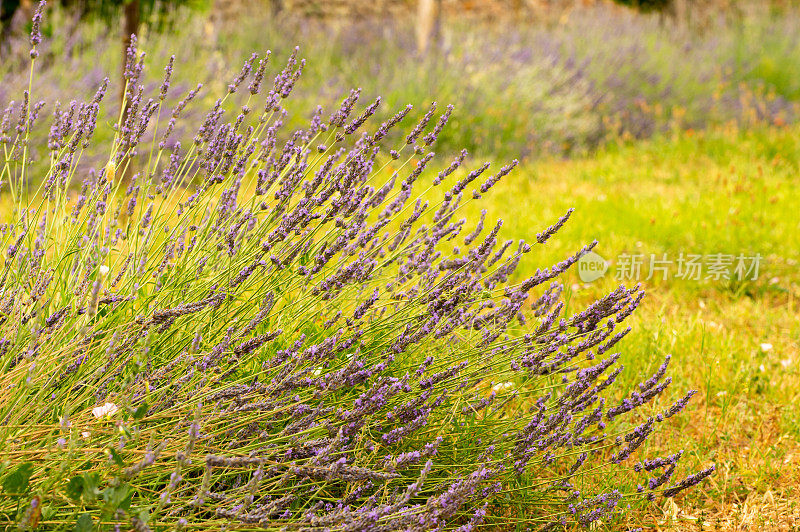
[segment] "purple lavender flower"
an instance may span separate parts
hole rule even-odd
[[[40,0],[34,12],[30,37],[30,43],[32,48],[30,54],[31,59],[35,59],[39,54],[36,48],[41,42],[42,38],[41,29],[41,23],[43,11],[46,4],[46,0]]]
[[[603,460],[617,467],[642,449],[661,422],[684,409],[693,391],[657,415],[626,425],[618,423],[669,387],[668,359],[619,403],[608,403],[608,392],[621,384],[621,355],[609,352],[630,330],[618,326],[641,302],[641,289],[620,287],[585,308],[565,314],[561,283],[551,282],[594,247],[594,242],[518,283],[517,267],[531,250],[530,243],[505,237],[502,220],[461,216],[468,198],[479,199],[518,164],[517,159],[488,175],[489,162],[462,173],[466,149],[451,159],[422,196],[416,189],[435,159],[428,147],[440,141],[454,110],[450,105],[436,118],[436,103],[389,148],[390,135],[411,112],[408,105],[371,130],[367,121],[379,112],[380,97],[356,112],[361,90],[352,90],[327,118],[319,106],[301,123],[283,107],[305,67],[296,48],[269,88],[262,91],[268,56],[250,55],[222,98],[197,117],[185,109],[199,95],[200,84],[174,105],[160,138],[148,136],[170,94],[175,58],[169,58],[161,85],[145,83],[143,55],[134,36],[125,54],[125,100],[113,143],[96,154],[94,133],[109,83],[105,80],[90,101],[55,107],[42,174],[43,210],[23,203],[0,230],[7,247],[8,274],[0,280],[0,358],[8,375],[5,393],[16,402],[0,429],[13,427],[13,444],[26,452],[33,443],[19,437],[21,426],[47,427],[54,419],[27,396],[48,397],[78,421],[107,400],[121,413],[71,428],[65,420],[52,436],[57,448],[106,448],[111,459],[93,467],[112,494],[118,477],[135,487],[135,505],[150,508],[149,521],[122,508],[111,519],[139,530],[207,526],[363,530],[479,529],[509,488],[530,490],[556,513],[553,523],[590,525],[618,513],[624,497],[616,489],[600,494],[578,484],[577,475],[596,475]],[[703,480],[710,470],[673,482],[680,453],[639,461],[633,468],[643,496],[673,495]],[[26,93],[2,117],[0,136],[9,153],[28,149],[13,139],[30,133],[43,108]],[[543,244],[568,221],[572,209],[536,237]],[[81,499],[88,515],[103,513],[107,500]],[[79,174],[84,182],[73,200],[69,181]],[[31,490],[42,490],[44,476],[30,475]],[[100,165],[84,172],[84,155]],[[195,118],[200,128],[188,134],[185,126]],[[248,94],[234,96],[249,78]],[[383,165],[408,158],[390,171]]]

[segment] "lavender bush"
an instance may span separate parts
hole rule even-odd
[[[145,63],[134,42],[127,55],[125,105],[109,143],[94,142],[109,83],[102,81],[92,100],[52,106],[47,173],[30,176],[30,130],[46,111],[30,91],[4,112],[2,179],[14,204],[2,231],[4,259],[0,297],[0,448],[3,520],[24,529],[181,529],[422,530],[522,523],[531,528],[614,519],[630,501],[673,496],[711,474],[713,467],[680,480],[674,475],[681,454],[645,459],[636,452],[661,423],[682,410],[693,391],[664,411],[643,412],[670,384],[666,364],[619,402],[611,392],[622,367],[612,350],[628,331],[617,329],[643,299],[640,289],[620,287],[581,312],[566,314],[556,277],[592,248],[592,243],[560,263],[519,281],[512,275],[525,254],[545,242],[570,218],[568,212],[529,243],[501,240],[501,221],[458,219],[460,206],[483,197],[517,162],[492,172],[488,163],[466,172],[466,151],[426,178],[434,164],[431,150],[452,112],[432,106],[417,124],[409,124],[399,146],[383,146],[411,110],[406,106],[380,125],[368,125],[381,100],[362,106],[355,90],[329,115],[318,109],[305,128],[286,133],[284,104],[305,68],[296,49],[271,83],[265,81],[269,55],[251,56],[190,138],[173,138],[184,113],[202,88],[190,90],[172,109],[164,107],[174,63],[170,60],[151,98],[141,83]],[[103,153],[104,163],[90,172],[77,172],[83,156]],[[36,64],[41,4],[33,24],[31,73]],[[638,478],[638,489],[626,491],[626,477]],[[525,500],[521,513],[511,514],[514,501]],[[417,195],[415,183],[430,185]]]

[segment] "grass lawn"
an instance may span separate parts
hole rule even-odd
[[[800,145],[799,128],[740,131],[730,128],[609,148],[585,159],[535,162],[512,174],[492,192],[490,214],[504,218],[505,237],[529,239],[572,206],[577,210],[567,225],[543,249],[543,255],[526,258],[519,272],[523,275],[547,266],[597,237],[597,253],[612,263],[604,277],[588,284],[582,283],[574,267],[563,280],[568,298],[585,304],[618,286],[619,255],[644,255],[640,281],[649,295],[632,317],[632,331],[621,345],[628,389],[651,373],[667,353],[672,355],[673,399],[690,387],[699,390],[686,412],[649,444],[648,455],[677,448],[685,449],[687,464],[717,463],[718,471],[703,487],[676,499],[677,507],[654,508],[640,526],[668,525],[670,515],[677,516],[675,527],[697,529],[705,520],[707,529],[740,525],[786,526],[800,519],[800,347],[800,316],[797,299],[800,286],[800,223],[798,216]],[[754,281],[696,280],[676,278],[679,254],[762,255],[758,279]],[[666,281],[659,272],[646,281],[651,253],[672,261]]]

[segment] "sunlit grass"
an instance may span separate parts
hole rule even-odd
[[[683,418],[648,446],[649,452],[681,446],[697,464],[714,459],[723,469],[707,486],[676,502],[705,508],[706,515],[733,515],[732,503],[741,504],[751,493],[780,492],[789,500],[798,498],[800,422],[800,316],[798,296],[800,285],[800,225],[796,203],[800,190],[797,174],[800,153],[799,128],[760,128],[745,132],[733,127],[612,147],[589,157],[569,161],[557,160],[534,162],[499,184],[492,198],[490,212],[504,218],[508,237],[527,238],[543,223],[572,206],[577,209],[570,222],[539,257],[530,257],[523,270],[550,263],[598,235],[598,253],[613,263],[604,278],[589,284],[582,283],[574,268],[566,281],[576,306],[604,294],[621,282],[615,278],[616,257],[622,253],[646,255],[641,281],[648,295],[630,323],[633,329],[621,347],[630,385],[653,370],[656,361],[672,353],[676,396],[683,386],[700,390]],[[676,279],[674,263],[668,280],[645,280],[650,253],[676,259],[680,253],[726,253],[764,256],[757,281],[742,283],[709,280],[699,281]]]

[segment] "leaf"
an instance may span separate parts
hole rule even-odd
[[[33,472],[33,465],[30,461],[22,464],[13,472],[8,475],[3,481],[2,485],[5,492],[10,493],[22,493],[26,491],[29,485],[29,480]]]
[[[78,516],[74,530],[76,532],[91,532],[93,528],[93,522],[91,516],[87,513],[83,513]]]
[[[110,447],[107,450],[109,455],[114,463],[119,467],[123,467],[125,464],[124,460],[122,459],[120,455],[114,448]]]
[[[144,403],[138,407],[133,414],[133,418],[136,419],[142,419],[148,411],[149,407],[147,404],[148,403]]]
[[[83,479],[83,499],[89,502],[95,501],[100,493],[98,486],[100,482],[100,476],[96,473],[84,473],[82,477]]]
[[[54,506],[49,505],[42,508],[42,514],[41,512],[42,519],[46,520],[50,520],[53,516],[55,516],[58,510],[55,506]]]
[[[102,492],[102,497],[113,510],[120,509],[128,498],[128,504],[130,503],[129,496],[131,493],[130,486],[126,484],[123,484],[107,488]]]
[[[83,493],[84,487],[84,479],[80,476],[76,476],[69,480],[66,487],[65,492],[68,497],[74,501],[78,501]]]
[[[311,249],[310,249],[300,255],[300,264],[304,266],[311,264],[311,263],[313,259],[313,253]]]
[[[127,495],[119,502],[118,508],[129,512],[130,510],[132,500],[133,492],[132,490],[128,490]]]

